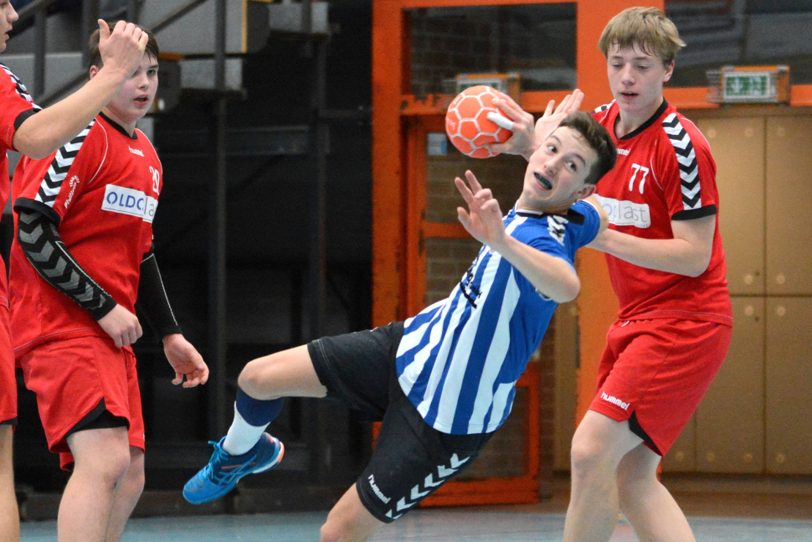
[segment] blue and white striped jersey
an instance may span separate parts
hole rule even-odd
[[[510,414],[515,393],[515,384],[544,335],[557,304],[536,291],[532,284],[498,253],[483,245],[473,263],[447,298],[431,305],[404,323],[404,334],[397,351],[396,368],[400,386],[428,425],[444,433],[457,434],[487,433],[496,430]],[[561,258],[573,265],[576,250],[592,241],[598,233],[600,219],[597,211],[588,203],[579,201],[572,206],[566,216],[542,214],[513,209],[503,219],[509,235],[539,250]]]

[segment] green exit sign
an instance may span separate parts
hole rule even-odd
[[[722,73],[723,81],[722,79],[723,99],[724,102],[777,102],[778,100],[774,75],[769,72],[756,72],[733,71]]]

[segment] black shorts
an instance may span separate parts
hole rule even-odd
[[[395,356],[403,331],[403,324],[398,322],[370,330],[320,339],[308,344],[308,350],[318,377],[328,391],[328,397],[340,398],[350,407],[382,422],[370,461],[357,480],[356,485],[362,504],[380,521],[388,523],[400,517],[470,464],[492,434],[456,435],[445,434],[427,425],[402,391],[396,377]]]

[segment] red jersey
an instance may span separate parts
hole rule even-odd
[[[26,88],[17,76],[5,65],[0,64],[0,209],[4,208],[9,196],[9,184],[7,150],[13,149],[13,138],[17,128],[27,117],[40,109],[34,102]],[[7,293],[5,263],[0,258],[0,303],[7,304]]]
[[[715,179],[716,166],[706,139],[695,125],[665,101],[659,110],[638,129],[618,140],[613,130],[620,111],[617,103],[613,102],[597,109],[593,115],[610,133],[617,147],[618,153],[616,165],[596,186],[597,195],[608,215],[611,228],[640,238],[657,239],[673,239],[671,220],[688,220],[716,214],[716,227],[709,266],[699,277],[692,277],[640,267],[607,254],[609,275],[620,304],[619,319],[680,318],[732,324],[731,304],[726,278],[726,267],[718,223],[718,192]]]
[[[140,265],[152,242],[152,224],[162,186],[162,167],[154,148],[146,136],[137,129],[131,138],[123,129],[103,115],[98,115],[85,130],[48,158],[40,160],[22,159],[16,171],[13,188],[15,212],[25,207],[47,214],[55,223],[65,245],[76,262],[119,304],[133,313],[138,291]],[[10,255],[10,293],[12,309],[12,335],[17,356],[39,343],[53,339],[92,335],[108,337],[90,314],[72,299],[43,280],[29,263],[15,238]]]

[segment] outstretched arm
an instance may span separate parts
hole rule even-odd
[[[517,154],[528,160],[539,146],[558,126],[563,119],[570,113],[576,111],[580,108],[584,95],[581,90],[575,89],[572,93],[565,96],[556,107],[554,99],[549,101],[543,114],[534,124],[532,114],[525,111],[512,99],[503,93],[501,98],[494,99],[493,104],[499,108],[503,115],[489,113],[488,118],[499,126],[512,131],[513,135],[504,143],[490,145],[491,150],[496,153]]]
[[[693,277],[701,275],[707,268],[710,262],[715,231],[715,215],[689,220],[672,220],[673,239],[646,239],[610,229],[603,232],[587,246],[607,253],[641,267]]]
[[[102,56],[103,65],[98,74],[78,90],[54,105],[48,107],[25,119],[17,129],[13,138],[13,145],[16,150],[35,159],[43,158],[68,141],[85,127],[116,94],[124,83],[133,73],[142,59],[148,40],[148,35],[132,23],[119,21],[111,32],[106,22],[99,20],[100,40],[100,52]]]
[[[467,231],[477,240],[486,244],[509,262],[542,294],[559,303],[570,301],[576,297],[580,289],[580,281],[575,271],[569,263],[558,257],[545,253],[517,240],[506,233],[502,219],[502,215],[498,202],[493,196],[490,190],[482,187],[475,176],[471,171],[465,171],[466,182],[457,176],[455,185],[465,201],[468,209],[457,207],[458,218]]]

